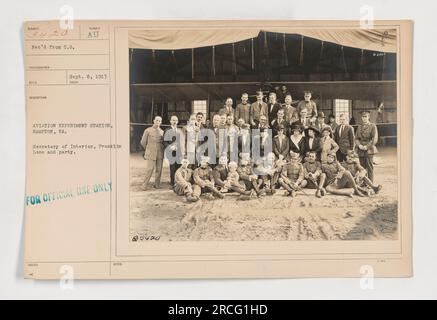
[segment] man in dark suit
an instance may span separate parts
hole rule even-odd
[[[235,111],[234,110],[232,106],[233,105],[233,101],[232,98],[228,97],[226,100],[224,108],[223,106],[219,111],[220,116],[221,115],[225,114],[226,116],[230,115],[230,114],[234,116]]]
[[[169,160],[170,166],[170,189],[174,189],[175,179],[175,173],[179,168],[184,155],[184,148],[183,150],[184,142],[184,135],[183,130],[177,127],[178,123],[178,117],[173,115],[170,120],[170,127],[164,131],[164,139],[163,143],[165,148],[165,157]]]
[[[302,108],[302,110],[300,110],[299,117],[299,119],[298,119],[291,124],[295,126],[298,125],[304,130],[307,129],[310,125],[310,120],[308,117],[308,111],[306,108]]]
[[[236,124],[240,119],[243,119],[245,123],[250,123],[250,109],[251,107],[248,101],[248,95],[247,93],[243,93],[241,99],[241,103],[237,105],[235,112],[235,120]]]
[[[278,132],[273,141],[273,152],[278,159],[281,154],[285,160],[286,158],[287,160],[290,150],[290,141],[288,137],[286,136],[285,132],[285,128],[283,125],[279,125],[278,128]]]
[[[277,102],[277,98],[276,93],[272,92],[269,95],[268,112],[267,116],[269,124],[271,124],[274,118],[275,119],[277,116],[277,111],[283,107]]]
[[[263,92],[258,90],[257,95],[257,101],[255,102],[251,105],[250,114],[250,124],[252,128],[256,128],[259,124],[260,117],[263,115],[267,116],[268,114],[268,108],[267,104],[263,101]]]
[[[278,130],[280,126],[283,126],[285,130],[284,134],[288,135],[288,124],[285,117],[284,109],[279,109],[276,117],[271,123],[272,133],[273,133],[273,137],[277,135],[278,134]]]
[[[335,132],[336,127],[337,129],[338,124],[336,123],[336,119],[335,115],[331,114],[329,116],[328,124],[331,128],[333,133],[334,132]]]
[[[355,146],[355,134],[353,128],[347,124],[346,116],[342,113],[339,117],[339,124],[336,128],[334,132],[334,139],[339,146],[339,150],[337,152],[337,161],[341,162],[345,161],[348,150],[354,150]]]

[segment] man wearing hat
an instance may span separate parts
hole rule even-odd
[[[299,102],[298,106],[297,107],[299,113],[305,107],[308,111],[308,116],[311,120],[313,123],[316,119],[317,113],[317,108],[316,104],[312,99],[312,92],[310,91],[304,91],[304,100]]]
[[[336,129],[338,125],[336,121],[336,118],[334,114],[330,114],[328,117],[328,124],[331,128],[333,133]]]
[[[286,191],[285,195],[289,196],[294,197],[296,196],[296,192],[302,187],[301,185],[304,178],[304,170],[302,165],[300,162],[300,155],[291,151],[290,154],[290,162],[283,166],[280,178],[278,180],[281,185]]]
[[[358,155],[361,166],[363,166],[367,171],[368,177],[373,183],[374,176],[373,157],[376,152],[375,146],[377,142],[378,138],[378,133],[376,125],[370,122],[370,111],[363,111],[361,114],[362,123],[358,125],[356,137],[356,143],[358,150]]]
[[[382,185],[376,185],[369,179],[367,175],[367,171],[359,164],[358,156],[354,150],[349,150],[347,154],[345,162],[341,163],[343,167],[351,173],[355,180],[359,188],[364,192],[369,193],[368,190],[372,191],[372,193],[378,193],[382,189]]]

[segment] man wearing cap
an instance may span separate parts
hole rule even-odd
[[[283,125],[279,125],[277,130],[278,134],[274,137],[273,142],[273,152],[278,159],[281,154],[285,160],[288,157],[290,149],[290,142],[289,138],[285,135],[286,130],[284,126]]]
[[[181,162],[181,167],[176,171],[175,176],[175,181],[174,192],[181,196],[185,196],[188,202],[195,202],[199,200],[198,196],[194,194],[192,184],[191,185],[193,170],[188,167],[189,163],[188,159],[184,158]]]
[[[349,150],[353,150],[355,147],[355,136],[353,128],[347,123],[346,114],[340,114],[339,119],[339,124],[336,129],[334,133],[334,139],[339,146],[339,150],[337,152],[337,159],[341,162],[345,161],[347,152]]]
[[[368,177],[373,183],[374,176],[373,157],[376,152],[375,146],[377,142],[378,137],[378,133],[376,125],[370,122],[370,111],[363,111],[361,114],[362,123],[358,125],[356,137],[356,142],[358,150],[358,155],[361,166],[363,166],[367,171]]]
[[[248,102],[248,93],[243,93],[241,97],[241,103],[237,105],[235,112],[235,121],[238,121],[239,119],[243,119],[245,123],[250,123],[250,111],[251,107],[249,103]]]
[[[308,112],[308,116],[311,120],[312,123],[316,120],[317,112],[317,108],[316,104],[312,99],[312,92],[310,91],[304,91],[304,100],[299,102],[298,106],[297,107],[299,113],[304,108],[306,108]]]
[[[273,118],[274,120],[277,116],[278,110],[281,109],[281,105],[277,102],[277,98],[276,93],[272,92],[269,95],[268,112],[267,117],[270,125],[271,123],[272,125]]]
[[[140,142],[145,151],[143,157],[145,160],[145,179],[143,185],[143,190],[148,190],[148,184],[150,180],[154,170],[155,170],[155,177],[154,188],[160,188],[160,182],[161,178],[164,154],[163,138],[164,132],[160,127],[162,122],[162,118],[160,116],[156,116],[153,122],[153,126],[146,129],[145,130],[142,137],[141,142]]]
[[[193,189],[194,195],[199,197],[203,193],[211,192],[214,196],[223,199],[224,195],[218,191],[215,185],[212,169],[209,165],[209,157],[203,156],[201,158],[200,166],[194,170],[193,177],[195,185],[194,184]]]
[[[250,124],[252,128],[254,128],[258,126],[261,115],[269,116],[268,115],[268,108],[267,104],[263,101],[263,93],[262,91],[258,91],[256,97],[257,99],[258,100],[251,105],[250,118]]]

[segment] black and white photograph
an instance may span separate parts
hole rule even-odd
[[[154,237],[162,241],[178,241],[333,240],[394,240],[398,239],[397,130],[397,31],[388,29],[353,29],[209,30],[164,30],[158,41],[149,40],[147,30],[129,31],[130,112],[130,241],[144,241]]]

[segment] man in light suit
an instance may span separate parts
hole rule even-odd
[[[339,145],[339,149],[337,152],[337,161],[341,162],[345,161],[348,150],[354,150],[355,146],[355,135],[354,130],[351,126],[347,124],[346,116],[342,113],[339,117],[339,124],[336,128],[334,132],[334,138],[335,142]]]
[[[153,126],[145,130],[140,143],[145,150],[144,155],[146,169],[145,172],[145,179],[143,185],[143,190],[148,190],[148,184],[150,180],[154,170],[155,170],[155,175],[154,188],[160,188],[160,184],[164,154],[163,137],[164,132],[160,127],[162,121],[162,117],[156,116],[153,122]]]
[[[261,115],[262,116],[263,115],[267,117],[268,115],[268,108],[267,104],[263,101],[263,92],[258,90],[257,95],[257,101],[255,102],[251,105],[250,120],[250,124],[252,128],[254,128],[258,127]]]

